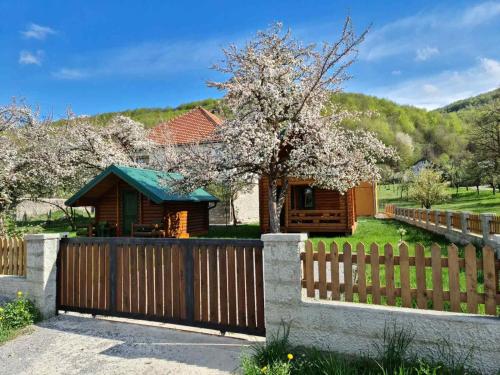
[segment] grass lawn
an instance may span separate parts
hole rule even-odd
[[[62,211],[53,211],[50,222],[45,214],[31,219],[26,222],[22,221],[17,221],[15,230],[20,233],[55,233],[68,232],[70,237],[76,237],[76,231],[73,231],[70,225],[66,219]],[[76,221],[77,225],[85,225],[89,224],[91,219],[82,211],[76,211]]]
[[[310,235],[311,241],[316,245],[321,240],[325,242],[328,246],[334,241],[340,245],[348,241],[354,247],[360,242],[368,245],[372,243],[376,243],[381,246],[389,243],[394,246],[397,254],[396,248],[400,239],[397,230],[402,227],[406,229],[407,233],[404,238],[410,248],[410,254],[414,253],[415,244],[420,243],[428,249],[432,243],[438,243],[443,249],[450,243],[444,237],[410,225],[394,220],[384,220],[372,218],[361,218],[358,222],[357,230],[353,235],[347,236],[342,235],[330,236],[326,236],[319,234],[314,234]],[[208,234],[203,238],[260,238],[259,224],[246,224],[248,225],[228,226],[211,226]]]
[[[467,191],[463,186],[457,192],[455,188],[448,188],[450,199],[446,202],[433,206],[432,209],[444,209],[460,211],[467,211],[479,213],[495,213],[500,216],[500,192],[493,196],[491,188],[481,188],[478,195],[475,188],[471,188]],[[400,191],[397,189],[398,185],[378,185],[379,210],[383,210],[386,204],[394,204],[401,207],[421,207],[418,203],[400,197]]]

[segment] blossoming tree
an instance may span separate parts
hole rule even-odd
[[[343,193],[363,181],[379,178],[377,162],[383,159],[394,157],[394,151],[386,146],[371,133],[348,130],[340,126],[341,121],[352,114],[327,105],[332,94],[339,91],[343,82],[348,79],[347,68],[353,63],[359,45],[365,37],[366,31],[357,37],[353,30],[351,19],[347,17],[339,39],[332,43],[325,43],[319,48],[314,45],[303,45],[293,38],[290,32],[284,32],[280,24],[259,33],[241,49],[231,46],[224,51],[225,58],[222,64],[214,68],[229,76],[224,82],[210,82],[209,85],[225,92],[225,104],[233,114],[218,128],[217,135],[221,142],[217,150],[212,152],[217,157],[195,158],[196,162],[184,162],[183,172],[191,188],[206,185],[220,174],[231,175],[235,179],[247,180],[253,177],[267,177],[269,192],[270,230],[275,233],[280,231],[279,217],[284,201],[290,178],[309,179],[318,187],[338,190]]]
[[[72,116],[58,124],[54,124],[49,119],[43,120],[27,106],[14,103],[5,107],[0,107],[0,143],[1,151],[0,156],[0,216],[8,210],[13,209],[20,200],[30,200],[41,201],[52,205],[63,212],[71,225],[75,226],[73,209],[53,200],[44,200],[51,197],[64,197],[72,194],[91,178],[112,164],[136,166],[136,159],[138,155],[149,153],[152,144],[147,137],[143,125],[123,116],[113,117],[104,127],[93,124],[91,119],[84,117],[76,118]]]

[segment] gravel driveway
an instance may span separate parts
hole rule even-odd
[[[0,347],[0,373],[5,374],[181,374],[229,374],[237,370],[242,350],[253,343],[247,340],[168,329],[158,324],[148,325],[70,315],[61,315],[36,325],[33,333],[19,337]]]

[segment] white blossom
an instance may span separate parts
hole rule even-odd
[[[354,34],[350,18],[347,18],[340,38],[332,44],[325,43],[319,48],[314,45],[305,46],[293,39],[290,32],[283,33],[280,23],[266,31],[261,32],[242,49],[232,46],[225,50],[225,62],[215,68],[230,77],[224,82],[209,82],[209,85],[225,92],[224,103],[233,113],[218,129],[216,137],[220,142],[218,149],[184,162],[185,181],[192,188],[207,184],[221,174],[235,179],[244,178],[267,177],[269,181],[269,204],[272,232],[279,232],[279,215],[284,200],[289,178],[313,179],[315,185],[344,192],[363,181],[379,178],[377,163],[384,159],[395,158],[394,150],[387,147],[370,132],[345,130],[340,125],[341,121],[352,114],[327,106],[331,95],[340,90],[342,82],[349,78],[346,70],[353,62],[359,45],[365,36],[365,31],[358,37]],[[282,184],[281,194],[277,194],[278,181]]]

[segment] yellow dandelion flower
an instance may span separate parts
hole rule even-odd
[[[22,297],[23,293],[22,291],[18,291],[17,294],[18,297]]]
[[[261,368],[261,372],[264,373],[268,372],[267,371],[267,366],[263,366],[265,367]]]
[[[294,357],[293,354],[289,353],[287,356],[287,357],[289,361],[293,360]]]

